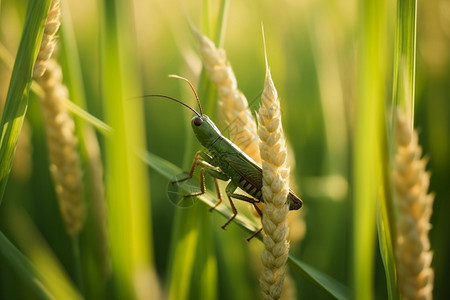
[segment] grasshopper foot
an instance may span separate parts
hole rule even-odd
[[[236,217],[237,213],[235,214],[233,214],[230,218],[222,227],[222,229],[226,230],[225,229],[232,220]]]
[[[188,175],[190,174],[186,173],[183,173],[183,175],[186,174],[186,176],[180,179],[174,180],[171,181],[172,186],[173,185],[176,184],[181,183],[192,178],[193,177]]]
[[[248,242],[256,236],[261,232],[262,232],[263,228],[260,228],[259,230],[254,233],[248,238],[246,239],[247,241]]]

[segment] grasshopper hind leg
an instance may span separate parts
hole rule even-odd
[[[260,229],[253,233],[250,237],[246,239],[247,241],[248,242],[256,236],[261,232],[262,232],[263,228],[261,227]],[[261,201],[255,201],[253,204],[254,207],[260,217],[262,218],[262,214],[263,216],[261,209],[255,204]]]
[[[252,204],[256,210],[259,216],[262,217],[262,212],[260,209],[256,204],[260,202],[261,201],[247,196],[235,193],[235,192],[238,187],[238,185],[232,182],[231,182],[227,185],[226,190],[226,192],[230,203],[233,214],[228,220],[222,227],[224,230],[228,224],[237,216],[237,210],[232,200],[232,198],[248,202]],[[248,238],[245,240],[249,241],[260,233],[263,229],[264,228],[260,228]]]
[[[256,236],[261,232],[262,232],[263,228],[261,227],[260,229],[253,233],[250,237],[246,239],[247,241],[248,242]]]
[[[237,184],[231,181],[230,181],[226,188],[226,192],[233,212],[233,214],[230,218],[222,227],[223,228],[224,228],[236,217],[237,213],[237,211],[234,204],[232,200],[232,198],[240,200],[245,201],[252,204],[255,208],[259,215],[262,216],[262,212],[256,204],[260,202],[260,200],[257,200],[253,198],[243,195],[235,193],[236,189],[239,188]]]

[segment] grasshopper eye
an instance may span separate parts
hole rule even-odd
[[[196,126],[200,126],[203,122],[203,120],[199,117],[195,117],[193,121],[193,122]]]

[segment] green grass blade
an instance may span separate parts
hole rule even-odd
[[[383,134],[382,141],[381,161],[383,162],[380,167],[379,192],[379,196],[377,208],[377,224],[378,240],[381,257],[383,262],[387,285],[387,291],[389,299],[399,299],[398,288],[397,290],[395,263],[394,249],[396,232],[395,221],[394,217],[395,213],[392,196],[391,195],[390,174],[389,153],[386,134]]]
[[[78,93],[74,98],[72,95],[72,91],[77,89],[70,89],[71,95],[71,99],[63,98],[62,102],[68,110],[73,114],[79,117],[85,121],[93,126],[105,135],[112,135],[113,131],[112,127],[92,115],[83,108],[85,105],[81,103],[76,104],[76,102],[81,102],[75,100],[72,103],[72,99],[80,99],[81,95],[80,97]],[[40,97],[42,97],[44,92],[43,92],[42,88],[38,85],[36,81],[33,81],[30,89]]]
[[[191,288],[192,281],[191,281],[194,265],[198,241],[199,241],[199,232],[196,225],[198,217],[198,206],[196,206],[188,213],[180,213],[176,214],[174,226],[175,230],[173,234],[174,237],[184,237],[176,241],[176,245],[171,250],[171,262],[169,268],[171,271],[168,294],[168,299],[170,300],[187,299]]]
[[[218,47],[222,47],[224,41],[226,24],[229,4],[229,0],[221,0],[219,4],[220,6],[219,13],[218,11],[217,23],[215,27],[216,31],[215,31],[213,36],[213,40]]]
[[[33,230],[30,225],[28,220],[21,219],[22,222],[16,228],[21,231],[22,239],[22,244],[26,247],[27,255],[31,258],[32,262],[25,256],[0,232],[0,251],[11,265],[30,287],[39,299],[83,299],[76,290],[56,260],[54,256],[49,253],[49,250],[44,247],[35,234],[29,235]],[[26,240],[22,237],[27,236]]]
[[[115,1],[103,1],[100,9],[101,17],[101,60],[102,93],[105,121],[113,126],[114,136],[106,140],[105,147],[106,156],[105,161],[105,190],[108,206],[108,220],[111,256],[115,291],[118,299],[134,299],[138,291],[135,284],[145,276],[149,278],[156,278],[153,266],[153,252],[150,208],[149,203],[148,174],[144,165],[134,152],[145,144],[145,128],[143,118],[143,101],[129,101],[130,96],[138,94],[139,86],[137,64],[134,60],[136,56],[131,49],[135,46],[134,35],[129,33],[134,31],[131,19],[132,1]],[[153,282],[149,282],[148,291],[156,294],[157,287]]]
[[[405,108],[405,112],[410,118],[412,124],[414,124],[414,107],[415,85],[415,73],[416,51],[416,34],[417,12],[417,0],[398,0],[397,5],[396,36],[395,40],[394,61],[393,96],[393,106],[399,106]]]
[[[393,247],[392,240],[392,233],[389,227],[391,224],[388,218],[388,214],[387,209],[385,204],[386,200],[379,200],[379,204],[377,216],[377,227],[379,239],[379,247],[385,270],[387,285],[387,290],[389,299],[400,299],[397,288],[396,279],[395,260]]]
[[[56,299],[82,299],[80,293],[76,288],[57,258],[38,230],[36,226],[28,215],[21,210],[14,208],[9,211],[7,219],[11,229],[15,240],[32,264],[34,269],[33,274],[28,274],[28,276],[37,277],[42,283],[44,288]]]
[[[27,108],[29,91],[32,80],[32,73],[34,65],[39,49],[44,29],[45,23],[51,0],[43,1],[30,1],[28,5],[25,23],[19,47],[14,65],[5,105],[0,126],[1,135],[0,140],[0,205],[2,200],[7,183],[12,164],[18,137],[20,132]]]
[[[358,86],[358,97],[356,105],[356,117],[353,147],[354,152],[353,165],[353,227],[352,280],[353,298],[358,299],[373,299],[374,291],[376,224],[377,193],[381,192],[380,185],[381,166],[387,161],[383,161],[381,153],[385,118],[384,114],[386,71],[386,28],[387,24],[385,11],[386,1],[367,1],[360,4],[360,37],[358,75],[359,79]]]
[[[113,128],[104,122],[95,117],[78,105],[73,102],[68,100],[69,99],[64,99],[64,104],[68,110],[93,126],[103,134],[107,136],[111,136],[114,132]]]
[[[53,296],[45,286],[42,281],[39,277],[37,268],[10,242],[4,234],[0,230],[0,251],[5,258],[23,279],[34,292],[39,299],[55,299],[54,294]]]
[[[343,285],[332,278],[295,258],[290,255],[288,259],[291,268],[298,272],[304,277],[310,281],[314,284],[320,289],[324,292],[336,299],[349,299],[349,293],[348,288]]]

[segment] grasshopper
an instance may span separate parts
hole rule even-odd
[[[214,180],[218,198],[218,202],[209,210],[213,210],[222,203],[222,199],[217,180],[229,181],[225,189],[233,214],[222,227],[223,229],[237,216],[237,210],[232,200],[232,198],[248,202],[252,204],[261,217],[262,213],[256,203],[264,202],[262,195],[263,176],[261,167],[238,147],[228,139],[222,135],[220,131],[207,115],[203,114],[201,104],[198,96],[192,84],[185,78],[174,75],[169,76],[187,81],[195,96],[200,112],[183,102],[175,98],[169,96],[157,94],[147,95],[153,97],[162,97],[176,102],[190,109],[195,115],[191,120],[191,126],[198,141],[205,147],[207,151],[203,150],[198,151],[195,155],[189,172],[187,177],[172,182],[172,184],[179,183],[191,179],[197,167],[200,167],[200,192],[184,195],[184,198],[195,197],[205,194],[205,174],[211,176]],[[286,201],[289,205],[289,210],[299,210],[302,206],[302,200],[290,189]],[[236,193],[238,188],[246,192],[251,197]],[[258,230],[250,239],[262,230]]]

